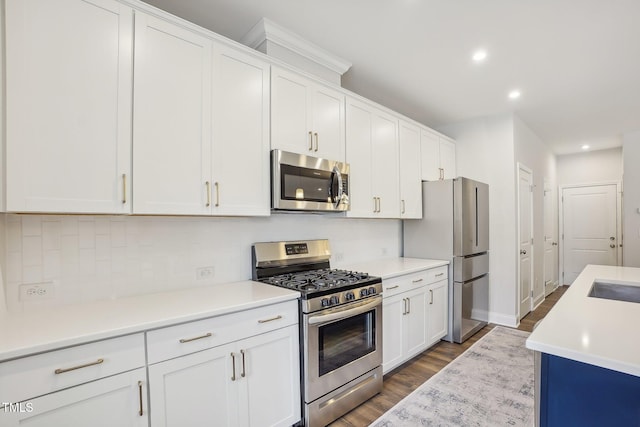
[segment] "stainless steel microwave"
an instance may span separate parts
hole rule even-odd
[[[308,156],[275,149],[271,151],[272,191],[272,210],[328,211],[349,211],[349,196],[348,183],[349,167],[347,163]]]

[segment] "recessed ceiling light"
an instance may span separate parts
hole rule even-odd
[[[582,150],[587,150],[591,147],[587,144],[585,144],[581,146]]]
[[[484,50],[479,50],[475,52],[474,53],[472,57],[473,61],[477,62],[477,63],[481,62],[485,60],[487,56],[487,52]]]
[[[516,90],[511,90],[513,91],[509,92],[508,97],[511,99],[516,99],[520,97],[521,95],[520,91]]]

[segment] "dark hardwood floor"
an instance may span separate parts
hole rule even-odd
[[[379,394],[332,423],[330,427],[360,427],[367,426],[453,360],[496,326],[490,323],[462,344],[455,344],[443,341],[385,375],[383,391]],[[518,329],[531,332],[534,325],[548,313],[568,287],[564,286],[551,293],[537,309],[523,318]]]

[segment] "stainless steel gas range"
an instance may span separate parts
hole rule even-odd
[[[252,248],[252,271],[253,279],[269,284],[300,291],[300,334],[302,393],[302,405],[305,426],[325,426],[376,394],[382,390],[382,280],[364,273],[333,269],[329,265],[330,249],[328,240],[255,243]]]

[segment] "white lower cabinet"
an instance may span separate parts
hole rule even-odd
[[[448,333],[447,323],[448,317],[448,280],[442,280],[433,284],[428,287],[427,303],[428,319],[427,342],[437,342]]]
[[[248,328],[233,327],[222,323],[218,326],[232,327],[241,339],[153,364],[149,366],[150,410],[151,425],[155,427],[242,426],[290,426],[300,420],[300,385],[298,324],[290,324],[291,317],[288,313],[269,317],[277,328],[243,339]],[[200,321],[194,323],[194,331],[202,325],[213,327],[211,334],[195,335],[196,342],[206,342],[218,335],[215,323]],[[225,317],[235,316],[240,321],[229,324],[242,326],[241,320],[249,317],[250,310],[241,314],[219,317],[223,322]],[[289,326],[281,327],[278,322],[289,322]],[[175,327],[170,327],[166,334],[171,335]],[[154,359],[152,346],[150,348],[150,360]],[[260,323],[262,327],[269,328],[268,323]],[[192,341],[185,339],[187,345]],[[255,314],[263,315],[264,311]]]
[[[383,373],[388,372],[436,343],[447,334],[448,297],[447,276],[447,266],[437,268],[395,277],[383,282]]]
[[[67,426],[104,426],[143,427],[148,425],[147,385],[145,363],[144,335],[140,333],[81,345],[16,359],[0,363],[0,392],[2,399],[0,406],[0,427],[28,426],[32,427]]]
[[[135,370],[76,386],[23,402],[17,411],[6,410],[0,417],[0,425],[10,427],[24,426],[35,427],[50,427],[54,426],[77,427],[91,426],[96,427],[143,427],[148,426],[146,373],[144,367]]]

